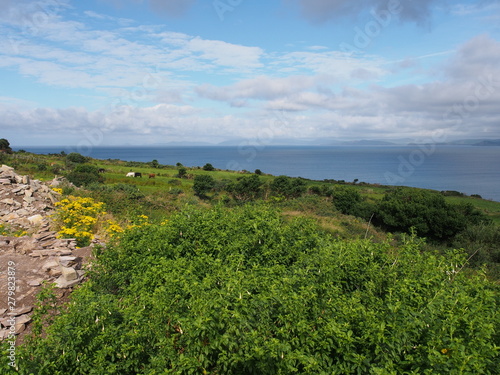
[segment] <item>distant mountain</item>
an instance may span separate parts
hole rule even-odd
[[[489,139],[464,139],[462,140],[457,140],[448,142],[434,143],[409,143],[407,144],[411,146],[416,145],[431,145],[429,144],[438,145],[453,145],[476,146],[500,146],[500,139],[491,140]]]
[[[475,146],[500,146],[500,139],[495,139],[497,140],[483,140],[477,143],[473,144]]]
[[[167,146],[165,147],[171,146],[175,147],[192,146],[216,146],[216,144],[207,142],[200,142],[192,141],[194,142],[186,141],[172,141],[174,142],[160,143],[156,143],[151,145],[154,146]]]

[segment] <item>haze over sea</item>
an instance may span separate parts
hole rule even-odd
[[[357,179],[361,182],[409,186],[439,190],[456,190],[469,195],[478,194],[487,199],[500,201],[500,147],[489,147],[456,145],[361,146],[246,146],[191,146],[107,147],[103,146],[88,148],[26,146],[21,148],[27,151],[41,154],[65,152],[79,152],[84,155],[99,159],[117,159],[131,161],[149,162],[155,159],[161,164],[174,165],[179,162],[186,166],[202,166],[210,162],[214,167],[222,169],[255,171],[256,168],[266,173],[319,180],[330,179],[350,181]]]

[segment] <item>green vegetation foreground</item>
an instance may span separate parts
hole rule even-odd
[[[462,269],[467,256],[455,251],[442,255],[420,250],[420,240],[410,235],[399,248],[387,242],[378,244],[365,240],[339,240],[321,230],[312,221],[302,218],[284,219],[279,212],[264,205],[256,204],[233,208],[189,208],[162,224],[139,227],[125,232],[121,240],[99,251],[88,281],[74,291],[71,302],[41,336],[41,326],[29,344],[19,348],[19,373],[44,375],[97,374],[391,374],[497,374],[499,366],[499,285],[487,280],[483,273]],[[48,289],[45,299],[46,306],[38,314],[50,311],[50,294]]]

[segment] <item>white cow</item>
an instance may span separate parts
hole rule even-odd
[[[134,177],[135,176],[135,172],[128,172],[126,175],[126,177]]]

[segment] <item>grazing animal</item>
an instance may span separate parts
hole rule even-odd
[[[157,176],[154,174],[149,174],[149,179],[154,178]]]
[[[138,172],[135,172],[134,175],[134,177],[141,177],[142,179],[142,173]]]
[[[98,171],[98,173],[104,173],[105,171],[105,169],[104,168],[100,168]]]
[[[135,175],[135,173],[133,172],[128,172],[126,175],[126,177],[134,177]]]

